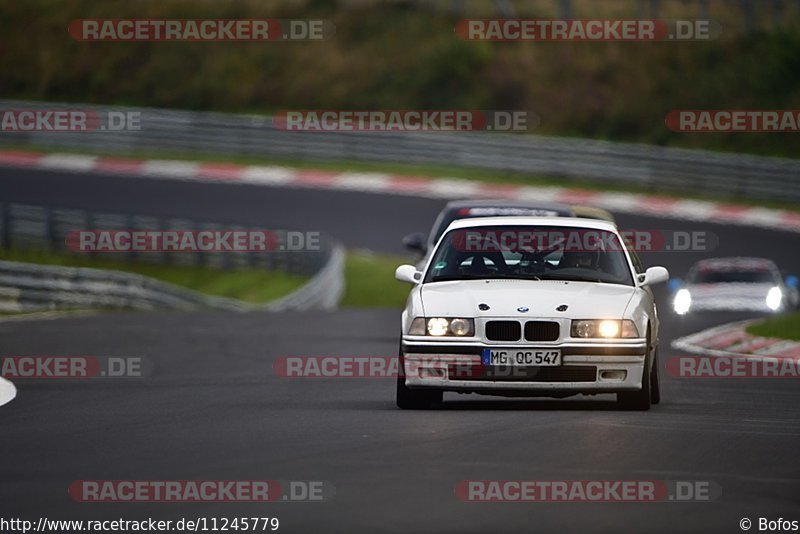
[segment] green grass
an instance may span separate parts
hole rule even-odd
[[[302,286],[308,278],[279,272],[247,269],[229,271],[204,267],[132,263],[60,253],[22,249],[0,249],[0,260],[75,267],[110,269],[139,274],[210,295],[234,298],[256,304],[265,303],[286,295]],[[346,291],[340,306],[354,308],[403,308],[411,286],[394,280],[394,271],[398,265],[409,262],[409,258],[375,254],[365,251],[352,251],[347,253],[345,269]]]
[[[24,262],[30,263],[117,270],[139,274],[210,295],[233,298],[256,304],[265,303],[286,295],[300,287],[307,281],[306,277],[279,272],[254,269],[226,270],[196,266],[160,265],[156,264],[134,263],[43,251],[16,249],[0,249],[0,260]]]
[[[791,340],[800,341],[800,311],[794,313],[773,318],[752,325],[747,328],[747,332],[754,335]]]
[[[167,159],[202,162],[233,163],[247,165],[269,165],[303,169],[312,169],[336,172],[373,172],[431,178],[452,178],[491,183],[537,186],[570,187],[603,192],[615,191],[632,193],[655,194],[681,199],[690,199],[712,201],[726,201],[744,205],[765,207],[800,212],[800,206],[795,202],[774,201],[732,196],[723,190],[716,193],[697,191],[674,191],[649,187],[638,187],[634,185],[617,185],[560,177],[552,177],[534,173],[486,170],[449,165],[416,165],[397,163],[377,163],[354,161],[315,161],[281,158],[236,156],[221,154],[193,154],[169,151],[137,151],[121,152],[97,150],[89,155],[125,157],[148,159]],[[58,153],[88,154],[85,150],[72,149],[56,147],[0,144],[0,149],[16,149],[44,153]]]
[[[411,286],[394,279],[394,272],[397,266],[410,262],[407,258],[375,254],[363,251],[350,251],[346,257],[345,276],[347,287],[341,306],[353,308],[403,308]]]

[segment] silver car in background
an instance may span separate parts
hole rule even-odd
[[[744,311],[778,313],[797,308],[800,297],[798,293],[798,277],[789,275],[784,279],[776,264],[768,259],[743,257],[705,259],[693,265],[684,281],[673,279],[670,285],[675,293],[673,299],[673,309],[679,316],[701,311]]]

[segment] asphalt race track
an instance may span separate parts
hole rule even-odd
[[[0,322],[0,355],[94,355],[144,358],[152,370],[146,377],[69,382],[17,381],[18,398],[0,409],[2,428],[0,499],[4,517],[82,519],[277,516],[283,532],[740,532],[739,519],[764,517],[800,520],[800,392],[794,379],[691,380],[671,378],[662,370],[665,360],[677,354],[668,347],[673,338],[747,316],[715,313],[679,320],[670,312],[664,290],[660,290],[662,403],[645,413],[617,411],[611,396],[562,400],[521,400],[448,394],[442,410],[420,412],[396,410],[392,379],[287,379],[276,376],[271,366],[277,357],[295,355],[396,355],[399,310],[344,310],[333,313],[169,314],[119,313],[45,321]],[[0,198],[10,201],[204,219],[277,228],[328,231],[349,246],[401,254],[400,239],[407,232],[427,230],[443,200],[331,191],[192,183],[0,168]],[[197,479],[326,481],[337,490],[327,502],[183,504],[89,504],[72,501],[66,490],[73,481],[86,479],[191,480]],[[459,480],[697,480],[717,483],[723,494],[711,502],[621,503],[462,503],[453,491]],[[770,257],[789,273],[800,273],[800,234],[618,214],[621,228],[707,230],[717,235],[720,247],[710,252],[661,252],[641,255],[648,265],[662,264],[681,277],[691,263],[705,256],[749,255]]]

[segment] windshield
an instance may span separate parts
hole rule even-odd
[[[737,283],[778,283],[779,281],[773,272],[767,269],[736,269],[722,270],[702,269],[694,272],[689,278],[690,282],[696,284]]]
[[[424,283],[458,280],[507,279],[580,281],[633,285],[631,270],[620,241],[614,232],[585,228],[542,226],[494,226],[452,230],[446,235],[437,249],[426,273]]]

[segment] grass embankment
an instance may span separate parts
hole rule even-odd
[[[74,0],[55,3],[51,0],[0,3],[1,95],[11,98],[241,112],[271,113],[283,109],[466,109],[531,110],[541,117],[538,133],[629,141],[794,157],[800,154],[800,136],[793,134],[684,134],[668,131],[663,121],[671,109],[800,109],[800,32],[795,31],[800,11],[792,4],[776,20],[767,2],[757,4],[756,31],[745,32],[740,2],[713,2],[710,16],[724,28],[718,40],[685,42],[574,42],[528,43],[463,41],[454,34],[454,25],[463,16],[449,11],[450,1],[428,2],[343,2],[283,0],[273,1],[164,0],[152,2]],[[318,42],[76,42],[66,30],[72,19],[112,19],[317,18],[331,21],[337,29],[334,36]],[[635,18],[637,2],[574,0],[575,18]],[[558,17],[558,1],[532,0],[513,3],[520,17]],[[693,19],[700,15],[696,2],[660,1],[662,18]],[[498,17],[497,9],[493,2],[469,2],[465,16]]]
[[[374,254],[366,251],[356,251],[348,253],[345,274],[347,286],[347,290],[341,305],[345,307],[367,308],[372,307],[384,307],[403,308],[410,289],[411,285],[394,280],[394,272],[398,265],[411,262],[406,258]]]
[[[791,314],[775,317],[752,325],[747,328],[747,332],[754,335],[766,337],[785,339],[789,340],[800,341],[800,312],[796,312]]]
[[[300,287],[307,281],[306,277],[279,272],[256,269],[226,270],[195,266],[167,265],[140,263],[131,263],[109,259],[85,257],[67,254],[17,249],[0,249],[0,260],[24,262],[75,267],[110,269],[139,274],[210,295],[233,298],[252,303],[264,303],[286,295]]]
[[[268,302],[286,295],[302,286],[309,278],[280,272],[255,269],[225,270],[206,267],[133,263],[50,252],[16,249],[0,249],[0,260],[24,262],[40,264],[109,269],[135,273],[210,295],[234,298],[256,304]],[[411,286],[394,280],[394,271],[399,264],[408,263],[407,259],[370,253],[362,251],[348,252],[345,269],[346,292],[341,303],[342,307],[391,307],[402,308]]]

